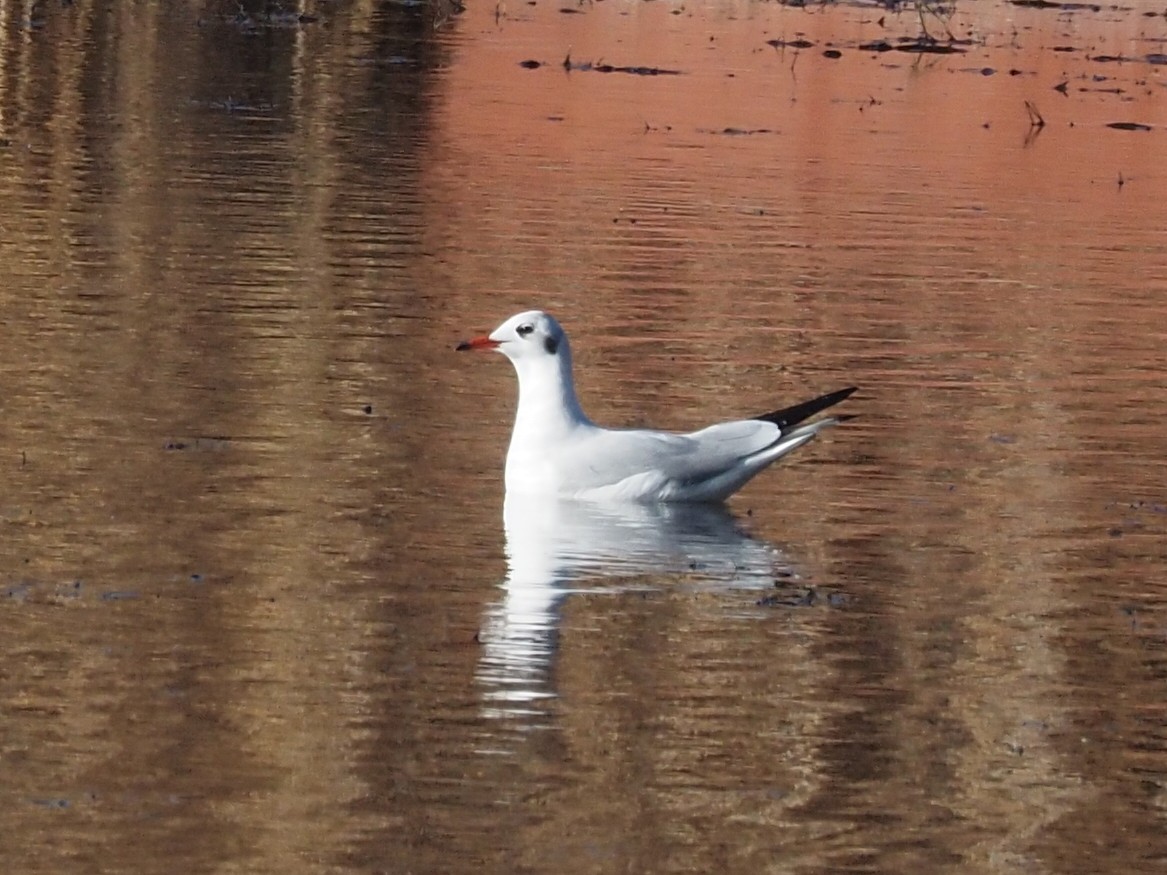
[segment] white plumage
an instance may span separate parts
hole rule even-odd
[[[723,501],[770,464],[814,438],[819,431],[840,421],[845,417],[827,417],[803,425],[803,420],[845,399],[857,389],[851,387],[755,418],[721,423],[687,434],[640,429],[606,429],[593,424],[584,413],[575,394],[570,347],[565,331],[551,315],[535,310],[514,315],[490,334],[459,344],[458,350],[495,350],[506,355],[515,367],[519,382],[519,401],[505,469],[507,494],[560,496],[579,499],[648,502]]]

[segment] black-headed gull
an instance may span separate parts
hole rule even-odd
[[[571,351],[565,331],[551,315],[535,309],[512,316],[491,333],[459,344],[457,350],[495,350],[509,357],[520,380],[518,406],[506,462],[505,479],[507,494],[535,494],[582,499],[645,502],[713,502],[725,500],[766,467],[814,438],[824,428],[835,424],[846,417],[827,417],[802,425],[803,421],[850,396],[857,388],[850,387],[750,419],[720,423],[688,434],[639,429],[606,429],[593,424],[583,412],[574,390]]]

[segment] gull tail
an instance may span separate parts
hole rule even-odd
[[[832,392],[792,406],[753,417],[753,419],[775,423],[784,434],[793,426],[824,410],[841,402],[857,391],[858,387],[853,386]],[[832,424],[852,418],[844,414],[830,418],[829,423]],[[816,423],[815,426],[828,423]],[[817,427],[812,430],[817,431]]]
[[[685,500],[706,501],[721,501],[739,489],[762,470],[815,438],[820,431],[852,417],[845,415],[828,416],[811,422],[804,422],[810,417],[844,400],[857,391],[859,387],[848,387],[793,406],[752,418],[778,425],[780,432],[775,442],[747,458],[740,464],[692,488]]]

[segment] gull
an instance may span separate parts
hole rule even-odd
[[[688,434],[642,429],[609,429],[594,424],[582,411],[574,386],[570,346],[564,329],[551,315],[536,309],[513,315],[491,333],[457,344],[458,351],[496,351],[505,355],[516,369],[519,385],[518,405],[505,466],[506,494],[623,502],[722,502],[775,461],[812,440],[820,431],[849,417],[832,416],[806,422],[809,418],[849,397],[858,387],[849,387],[756,417],[719,423]]]

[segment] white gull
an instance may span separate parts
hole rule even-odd
[[[511,317],[490,334],[459,343],[457,350],[495,350],[507,356],[515,367],[519,382],[519,399],[505,470],[506,493],[605,501],[660,502],[722,502],[769,465],[813,439],[822,430],[847,418],[835,415],[807,422],[809,418],[849,397],[857,387],[845,388],[792,406],[747,419],[719,423],[688,434],[642,429],[608,429],[593,424],[582,410],[575,393],[570,346],[562,326],[547,313],[533,309]]]

